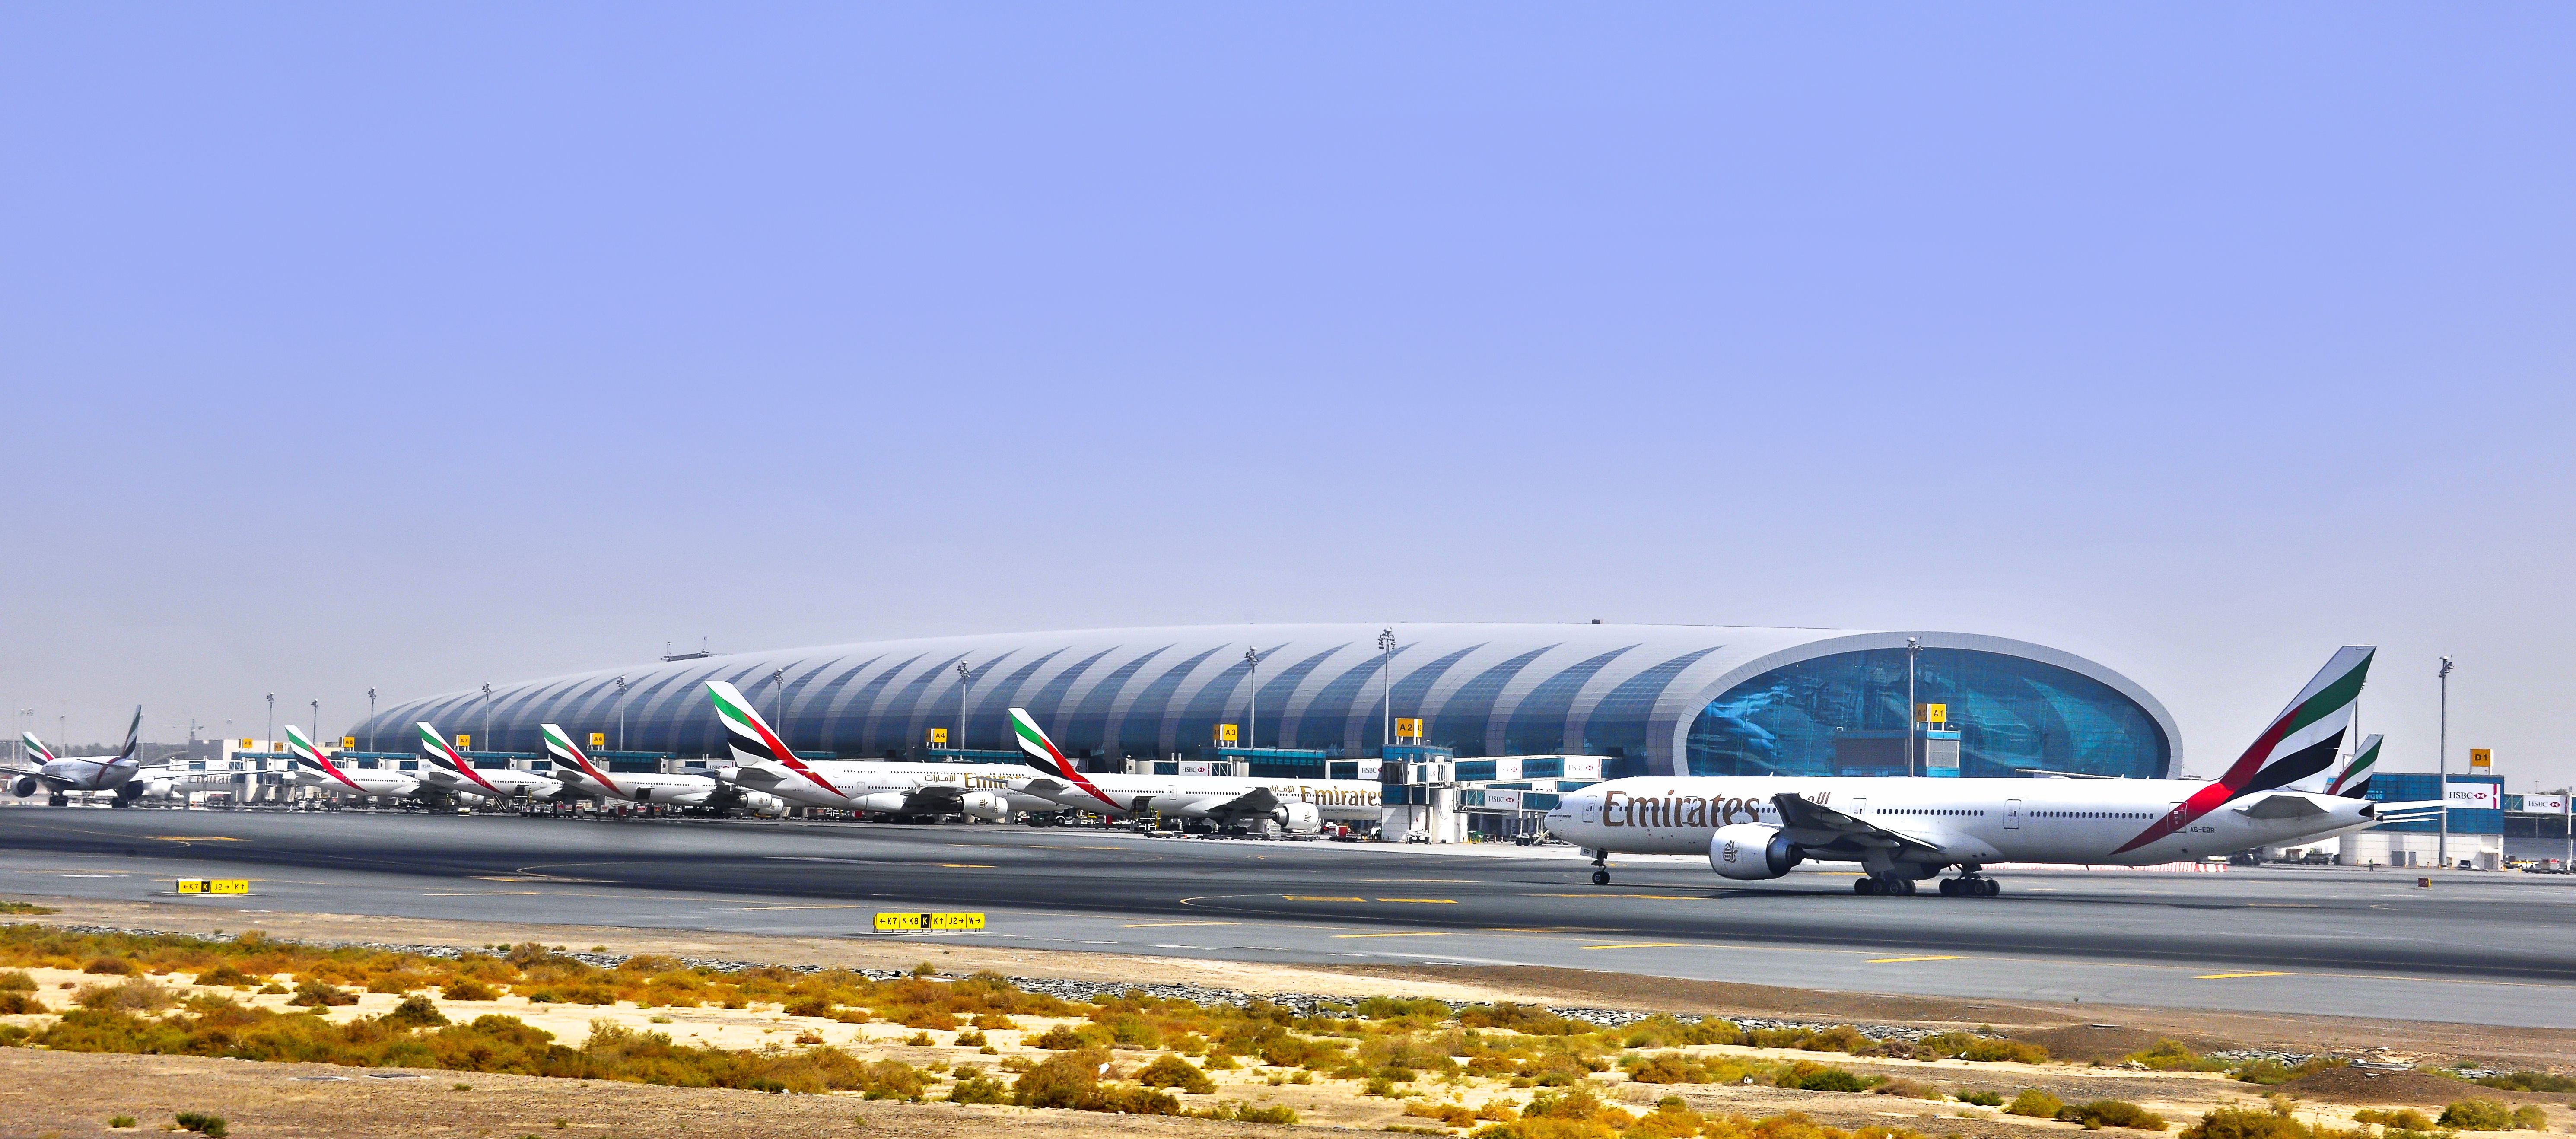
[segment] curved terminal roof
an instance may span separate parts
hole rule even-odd
[[[1006,708],[1026,707],[1069,753],[1091,756],[1165,756],[1206,745],[1217,723],[1244,723],[1255,696],[1245,649],[1260,648],[1254,745],[1372,754],[1391,695],[1394,716],[1425,718],[1428,742],[1456,747],[1461,755],[1581,753],[1639,756],[1648,772],[1681,772],[1691,724],[1715,698],[1776,669],[1837,654],[1904,648],[1910,636],[1929,649],[1961,649],[2031,660],[2097,681],[2145,712],[2170,745],[2164,776],[2181,769],[2180,735],[2166,709],[2139,685],[2102,665],[2047,646],[1976,634],[1676,625],[1455,623],[1392,625],[1397,648],[1382,660],[1379,624],[1283,624],[1125,628],[907,639],[660,662],[508,684],[412,700],[385,709],[372,724],[381,739],[405,739],[414,720],[475,736],[475,750],[538,751],[540,722],[606,735],[612,749],[722,755],[725,740],[702,687],[710,679],[729,680],[748,695],[795,749],[865,758],[921,747],[931,726],[956,729],[963,705],[967,749],[1007,750]]]

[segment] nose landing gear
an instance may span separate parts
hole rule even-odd
[[[1611,876],[1606,867],[1607,850],[1596,850],[1593,865],[1596,869],[1592,872],[1591,879],[1592,883],[1597,886],[1604,886],[1610,884]]]

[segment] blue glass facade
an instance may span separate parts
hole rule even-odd
[[[1915,701],[1947,704],[1949,725],[1960,733],[1963,777],[2000,777],[2031,769],[2140,778],[2165,777],[2174,751],[2168,733],[2146,709],[2098,679],[2033,659],[1981,651],[1926,648],[1915,663]],[[1794,663],[1748,679],[1707,703],[1691,726],[1685,747],[1691,775],[1806,775],[1877,774],[1901,769],[1907,719],[1907,651],[1891,648],[1828,655]]]
[[[1208,753],[1217,723],[1244,723],[1252,692],[1243,650],[1261,646],[1259,747],[1374,756],[1388,716],[1425,719],[1429,741],[1465,757],[1567,753],[1614,757],[1611,773],[1814,774],[1870,769],[1870,756],[1902,749],[1906,634],[1691,626],[1462,624],[1397,626],[1394,652],[1379,652],[1380,626],[1304,625],[1139,629],[915,640],[676,661],[494,687],[488,707],[479,689],[397,704],[345,733],[408,740],[412,720],[476,736],[476,750],[540,751],[539,723],[613,734],[622,708],[628,750],[719,757],[725,742],[703,689],[711,678],[734,682],[797,751],[861,758],[917,756],[931,727],[954,728],[965,697],[965,750],[1011,750],[1006,710],[1026,707],[1071,756],[1109,760]],[[2177,764],[2170,717],[2117,673],[2039,646],[1937,632],[1922,635],[1920,699],[1946,703],[1963,739],[1963,775],[1992,775],[2033,768],[2148,777],[2168,776]],[[961,690],[961,660],[973,689]]]

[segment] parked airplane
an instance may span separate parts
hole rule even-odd
[[[1956,865],[1962,874],[1940,882],[1945,896],[1996,896],[2000,884],[1982,874],[1983,865],[2003,861],[2117,865],[2157,864],[2264,846],[2292,844],[2367,823],[2387,804],[2287,789],[2288,784],[2326,769],[2338,752],[2375,649],[2342,648],[2221,777],[2211,781],[1991,778],[1693,777],[1617,779],[1568,794],[1546,820],[1551,832],[1595,854],[1594,884],[1607,884],[1610,853],[1702,853],[1719,876],[1735,880],[1777,879],[1802,861],[1858,862],[1867,874],[1854,884],[1861,894],[1911,894],[1915,883]]]
[[[344,767],[325,755],[294,725],[286,725],[285,730],[292,773],[298,785],[318,787],[336,796],[414,798],[422,791],[421,781],[408,773],[393,769]]]
[[[142,710],[138,705],[121,750],[114,756],[82,757],[56,757],[32,731],[21,733],[26,755],[33,766],[8,768],[10,792],[20,798],[35,794],[40,787],[47,791],[49,806],[64,806],[71,792],[112,792],[112,806],[127,807],[146,794],[162,796],[170,793],[168,768],[164,764],[145,769],[137,758]]]
[[[1182,818],[1210,820],[1221,828],[1268,821],[1295,833],[1315,834],[1326,820],[1375,823],[1381,820],[1381,784],[1363,781],[1290,778],[1084,773],[1056,747],[1025,709],[1012,708],[1009,713],[1016,740],[1040,774],[1015,784],[1015,789],[1046,797],[1066,807],[1122,816],[1151,811]]]
[[[642,803],[713,809],[740,809],[768,817],[784,813],[785,804],[774,796],[737,789],[710,775],[610,772],[595,763],[560,725],[541,724],[541,732],[556,775],[571,794],[610,797]]]
[[[1013,781],[1036,773],[1018,765],[1005,765],[804,759],[795,755],[732,684],[712,680],[707,686],[713,706],[726,729],[736,765],[726,777],[736,785],[806,805],[910,816],[956,815],[1001,822],[1018,813],[1050,813],[1064,808],[1047,798],[1012,792]]]
[[[524,794],[536,798],[552,798],[564,792],[564,784],[555,778],[511,767],[480,769],[458,751],[429,722],[416,722],[420,746],[426,761],[419,774],[423,782],[447,792],[492,800],[509,800]]]

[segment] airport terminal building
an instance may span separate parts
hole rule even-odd
[[[1422,719],[1423,741],[1468,757],[1565,754],[1604,756],[1608,775],[1904,774],[1910,654],[1916,702],[1945,704],[1962,777],[2052,771],[2139,778],[2176,777],[2182,758],[2177,728],[2165,708],[2134,682],[2091,660],[2030,643],[1970,634],[1669,625],[1397,624],[1392,651],[1380,650],[1381,625],[1307,624],[1135,628],[930,638],[667,660],[633,667],[491,686],[396,704],[347,734],[408,751],[415,720],[474,737],[474,751],[539,752],[541,722],[602,736],[609,750],[721,757],[726,745],[702,684],[721,679],[739,686],[798,752],[852,758],[925,757],[932,727],[964,732],[946,751],[1008,755],[1007,708],[1026,707],[1069,754],[1107,767],[1130,759],[1212,755],[1221,724],[1251,725],[1231,747],[1336,758],[1377,755],[1389,716]]]

